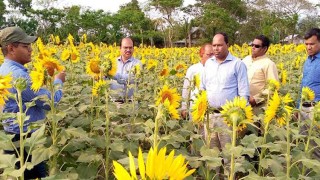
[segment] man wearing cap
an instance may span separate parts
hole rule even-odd
[[[22,103],[26,114],[29,118],[24,122],[23,129],[25,133],[30,125],[30,123],[45,119],[45,110],[50,110],[50,107],[40,100],[35,100],[35,105],[31,107],[26,111],[26,103],[34,101],[32,100],[39,96],[47,95],[50,99],[50,91],[42,88],[41,87],[39,91],[35,92],[31,89],[31,82],[28,70],[23,66],[31,61],[31,57],[32,51],[31,43],[36,41],[37,37],[27,35],[21,28],[17,27],[8,27],[0,30],[0,43],[2,52],[5,58],[3,63],[0,67],[0,75],[4,75],[11,74],[14,80],[18,78],[23,78],[27,80],[27,85],[26,89],[22,93]],[[6,133],[15,135],[12,141],[18,141],[21,133],[18,125],[14,118],[10,118],[3,121],[3,126]],[[29,170],[25,170],[25,179],[32,179],[44,177],[46,176],[46,171],[44,162],[39,163],[41,164],[35,165],[33,169]],[[3,108],[3,112],[10,113],[15,113],[19,112],[19,108],[15,100],[10,97],[6,102]],[[65,73],[63,72],[56,75],[54,83],[62,85],[65,80]],[[54,99],[55,102],[59,102],[62,96],[62,90],[60,89],[55,92]],[[9,91],[14,94],[18,93],[15,88],[11,88]],[[14,154],[14,151],[6,151],[6,153],[10,153]]]

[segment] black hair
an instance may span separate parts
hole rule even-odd
[[[224,32],[219,32],[217,33],[216,34],[216,35],[220,34],[221,35],[224,37],[224,40],[227,45],[229,41],[228,39],[229,39],[227,34]]]
[[[263,47],[267,47],[267,49],[268,49],[270,45],[270,41],[269,38],[264,35],[259,35],[254,38],[262,41],[262,45]]]
[[[320,41],[320,29],[318,28],[313,28],[311,29],[305,34],[304,39],[306,40],[312,37],[312,36],[316,36],[318,41]]]

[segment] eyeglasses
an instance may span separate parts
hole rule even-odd
[[[257,48],[261,48],[263,46],[255,44],[251,44],[251,46]]]

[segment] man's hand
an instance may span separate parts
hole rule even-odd
[[[182,110],[181,113],[181,115],[183,119],[186,119],[187,111],[186,110]]]
[[[65,79],[66,75],[65,71],[60,72],[59,74],[55,75],[55,79],[59,79],[63,82],[65,82]]]
[[[254,96],[250,96],[249,98],[249,102],[252,107],[256,106],[256,102],[254,98],[252,97]]]

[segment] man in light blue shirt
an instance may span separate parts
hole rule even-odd
[[[134,45],[132,39],[128,37],[121,39],[120,48],[120,50],[121,56],[117,58],[117,71],[110,86],[111,90],[112,90],[116,91],[112,93],[111,92],[112,100],[121,103],[123,103],[132,98],[134,89],[132,88],[128,88],[128,84],[129,85],[134,83],[134,76],[132,72],[133,69],[135,65],[140,65],[141,67],[141,62],[137,59],[133,58],[132,55],[134,51]]]
[[[50,110],[50,106],[49,106],[44,102],[40,100],[35,100],[35,105],[31,107],[26,111],[26,103],[34,101],[32,100],[39,96],[45,95],[49,98],[51,98],[50,91],[40,88],[38,92],[34,92],[31,88],[31,82],[28,70],[23,66],[31,61],[32,48],[31,45],[38,37],[27,35],[21,28],[17,27],[7,27],[7,28],[0,30],[0,41],[1,49],[5,58],[4,63],[0,67],[0,75],[4,75],[11,74],[14,80],[18,78],[22,78],[26,79],[27,85],[26,89],[22,93],[22,99],[23,109],[28,117],[30,118],[24,122],[23,127],[23,131],[26,133],[30,123],[45,119],[46,110]],[[12,141],[18,141],[20,138],[20,132],[18,123],[12,117],[3,121],[3,125],[4,129],[7,134],[14,134]],[[25,170],[25,179],[32,179],[44,177],[46,176],[46,171],[44,162],[39,163],[41,164],[35,165],[33,169],[29,170]],[[19,108],[15,99],[9,98],[4,105],[3,112],[14,113],[19,113]],[[54,84],[62,84],[65,80],[65,72],[56,74]],[[55,92],[54,97],[54,102],[59,102],[62,96],[62,90],[60,89]],[[9,91],[14,94],[18,93],[15,88],[11,88]],[[14,154],[16,151],[10,152],[8,150],[8,153]]]
[[[249,85],[246,68],[245,64],[239,59],[233,56],[228,50],[228,36],[224,33],[217,33],[214,37],[212,42],[214,57],[210,59],[206,62],[204,71],[202,75],[201,82],[201,89],[205,90],[207,91],[208,101],[210,106],[216,109],[214,113],[210,115],[209,131],[210,130],[217,127],[225,129],[229,129],[229,127],[224,123],[220,113],[221,107],[225,104],[227,100],[231,101],[237,96],[243,97],[248,100],[249,96]],[[223,149],[226,143],[230,143],[231,139],[229,133],[225,131],[223,133],[219,133],[213,132],[210,134],[211,138],[210,147],[217,147],[221,150]]]
[[[301,84],[301,91],[303,87],[308,87],[314,91],[315,95],[314,102],[302,102],[302,108],[301,115],[303,123],[306,123],[306,119],[312,119],[312,112],[314,108],[315,103],[319,103],[320,99],[320,28],[312,28],[305,34],[304,38],[307,51],[308,55],[307,59],[304,64],[303,69],[303,76]],[[310,143],[312,147],[312,153],[313,157],[320,161],[320,149],[317,143],[313,140],[311,140]],[[308,135],[309,125],[303,125],[300,130],[302,135]],[[319,132],[319,128],[315,127],[316,133],[313,135],[320,139]],[[298,102],[298,108],[300,102]]]

